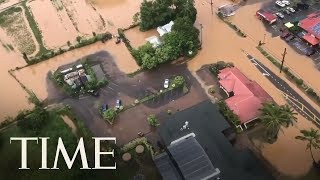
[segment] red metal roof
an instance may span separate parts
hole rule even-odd
[[[234,96],[230,97],[225,101],[228,106],[233,112],[239,116],[241,123],[245,123],[258,117],[259,117],[260,113],[259,109],[262,107],[262,103],[269,101],[273,101],[272,97],[257,83],[248,79],[239,69],[235,68],[226,68],[221,70],[218,76],[220,80],[219,82],[222,87],[229,92],[234,92]],[[230,87],[231,83],[229,82],[233,82],[234,87]]]
[[[312,45],[316,45],[319,44],[320,41],[315,37],[310,34],[307,34],[303,36],[303,40],[304,39]]]
[[[320,11],[317,12],[309,15],[304,19],[299,22],[299,26],[303,29],[309,33],[313,34],[317,39],[320,39],[320,33],[317,27],[318,26],[320,26]]]
[[[259,10],[258,12],[257,10],[257,15],[261,16],[263,18],[270,23],[270,24],[275,22],[277,20],[277,16],[269,12],[264,12],[266,11]]]

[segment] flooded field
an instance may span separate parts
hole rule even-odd
[[[100,14],[96,11],[94,7],[86,1],[70,0],[55,0],[57,1],[61,1],[68,15],[71,20],[77,31],[85,35],[92,35],[92,32],[100,33],[104,31],[105,29],[105,23],[104,19],[100,17]]]
[[[254,66],[241,51],[242,48],[258,59],[278,75],[284,77],[283,75],[279,74],[279,70],[259,53],[255,47],[259,41],[249,38],[243,38],[238,35],[215,15],[211,15],[210,4],[203,2],[196,1],[197,10],[198,10],[197,20],[195,25],[203,24],[203,45],[202,49],[199,53],[192,61],[188,62],[189,69],[194,72],[204,64],[209,64],[221,60],[233,62],[240,70],[250,78],[258,82],[264,89],[268,89],[268,93],[272,96],[277,103],[283,104],[286,102],[280,93],[266,78],[262,76]],[[264,144],[261,148],[264,157],[272,163],[281,173],[292,176],[300,176],[307,173],[312,164],[312,160],[310,156],[305,150],[305,143],[297,141],[293,138],[299,134],[299,130],[311,127],[316,128],[313,124],[299,115],[298,121],[295,126],[283,130],[283,133],[280,133],[278,141],[273,144]],[[239,27],[246,26],[243,30],[250,35],[254,33],[257,39],[261,38],[265,32],[263,24],[255,18],[254,14],[259,6],[258,2],[241,8],[233,18]],[[276,38],[272,39],[268,36],[267,41],[268,48],[276,50],[280,53],[285,44],[281,44],[280,39],[276,40]],[[298,54],[290,50],[287,59],[287,64],[293,66],[292,60],[298,62],[303,60]],[[308,71],[317,74],[317,70],[307,64],[303,66],[296,64],[301,71]],[[224,1],[214,1],[214,7],[218,7],[226,2]],[[305,78],[309,81],[314,81],[314,84],[319,83],[315,78],[309,77],[310,73]],[[279,44],[273,44],[273,41],[277,41]],[[302,169],[301,164],[306,164]],[[294,89],[295,86],[289,83]],[[315,108],[320,109],[315,104]],[[320,153],[316,155],[320,158]],[[312,68],[312,70],[308,69],[307,67]]]
[[[68,41],[73,42],[75,41],[77,36],[77,32],[70,19],[65,9],[61,4],[57,3],[58,0],[53,1],[32,1],[28,3],[28,5],[38,25],[38,26],[42,33],[43,40],[46,46],[50,49],[57,48],[67,44]]]
[[[59,66],[67,64],[75,61],[86,56],[102,50],[109,52],[114,59],[117,65],[122,72],[126,73],[130,73],[135,71],[139,68],[129,52],[127,50],[124,44],[115,44],[112,39],[104,44],[100,42],[94,44],[89,46],[74,50],[53,58],[47,61],[42,62],[35,65],[29,66],[20,70],[14,72],[19,80],[30,89],[32,89],[35,93],[40,99],[44,100],[48,97],[48,93],[52,87],[48,87],[48,83],[47,74],[51,71],[55,71]]]
[[[24,65],[24,60],[18,56],[14,53],[9,53],[6,49],[1,46],[0,47],[0,55],[1,59],[0,64],[0,75],[2,83],[2,88],[0,88],[0,97],[1,101],[0,110],[0,122],[3,121],[6,116],[16,116],[16,115],[19,110],[26,109],[32,107],[28,104],[27,97],[28,95],[13,78],[9,75],[8,70],[17,66],[21,66]]]
[[[159,38],[159,35],[156,29],[154,29],[144,32],[140,32],[139,27],[135,27],[135,28],[125,31],[125,34],[128,39],[129,39],[132,46],[132,47],[137,48],[142,45],[143,45],[148,42],[147,41],[146,38],[148,38],[152,36],[158,36]]]
[[[107,30],[113,33],[117,33],[117,28],[122,28],[130,26],[132,24],[133,20],[132,18],[134,14],[138,12],[141,4],[142,0],[96,0],[89,0],[91,1],[93,5],[102,16],[105,20],[107,26]]]
[[[21,53],[23,52],[29,55],[33,54],[37,51],[37,47],[35,38],[32,32],[24,15],[24,11],[23,9],[19,7],[14,7],[16,8],[10,9],[1,17],[0,26],[6,33],[10,38],[12,43],[16,46]]]

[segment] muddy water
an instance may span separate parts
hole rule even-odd
[[[133,20],[132,19],[133,15],[139,11],[140,3],[141,5],[142,0],[90,0],[92,1],[94,6],[97,10],[102,16],[105,20],[107,25],[107,30],[113,33],[117,33],[117,28],[120,28],[127,27],[132,24]]]
[[[146,43],[146,38],[148,38],[152,36],[159,36],[159,35],[156,29],[154,29],[144,32],[140,32],[139,27],[135,27],[135,28],[125,31],[126,36],[130,41],[131,45],[136,48]]]
[[[67,44],[67,40],[71,42],[75,41],[77,36],[77,32],[66,12],[64,8],[59,10],[55,7],[51,1],[33,1],[28,4],[40,29],[42,33],[43,39],[46,46],[51,49],[60,47]]]
[[[31,106],[29,105],[26,97],[28,96],[27,94],[14,79],[9,75],[8,70],[17,66],[21,66],[24,65],[24,60],[18,56],[14,53],[10,53],[5,49],[1,46],[0,49],[0,55],[1,59],[0,64],[0,74],[2,85],[0,89],[0,97],[1,101],[0,110],[0,123],[7,116],[12,116],[12,117],[16,116],[16,115],[19,110],[31,108]]]
[[[245,74],[250,78],[258,82],[264,89],[268,89],[268,93],[272,96],[277,103],[281,104],[285,103],[285,101],[278,90],[264,77],[259,72],[248,60],[241,51],[242,48],[258,59],[275,72],[279,71],[269,61],[265,59],[255,47],[258,41],[255,41],[249,38],[243,38],[238,35],[215,15],[211,16],[210,5],[204,1],[202,2],[196,1],[196,5],[198,12],[196,25],[198,28],[200,23],[203,24],[203,47],[198,56],[188,63],[188,66],[191,71],[195,71],[205,64],[213,63],[219,60],[231,61]],[[280,133],[278,141],[272,145],[266,144],[260,149],[267,160],[268,160],[282,173],[293,176],[299,176],[307,173],[312,164],[312,161],[309,154],[305,150],[305,144],[294,139],[295,136],[299,134],[299,130],[311,127],[316,128],[314,125],[304,118],[299,115],[298,122],[294,127],[288,128],[283,130],[283,134]],[[253,4],[252,6],[248,6],[247,9],[240,9],[234,18],[234,19],[238,18],[239,24],[247,23],[247,29],[250,29],[249,36],[251,31],[251,33],[256,34],[257,37],[263,37],[264,30],[261,23],[253,23],[254,19],[253,19],[257,4]],[[214,1],[214,7],[217,7],[225,3],[224,1]],[[278,49],[283,49],[276,45],[270,46],[270,48]],[[242,14],[249,19],[245,18],[241,19]],[[269,36],[267,42],[271,41]],[[320,153],[316,155],[320,158]],[[301,163],[306,166],[301,167]],[[296,58],[301,57],[296,55]]]
[[[72,51],[66,53],[48,60],[26,68],[20,70],[15,72],[18,79],[29,88],[33,90],[40,99],[45,100],[48,96],[48,91],[50,91],[47,86],[47,76],[48,72],[56,70],[59,66],[67,64],[73,62],[78,59],[96,52],[104,50],[109,52],[114,59],[119,69],[125,73],[133,72],[139,68],[130,54],[127,50],[124,44],[120,44],[116,45],[113,39],[104,44],[100,42],[89,46]]]
[[[243,7],[237,12],[236,16],[232,17],[232,21],[242,29],[248,34],[257,42],[263,39],[264,33],[266,33],[266,43],[265,47],[268,48],[271,53],[280,59],[283,52],[284,48],[287,48],[287,52],[285,64],[290,67],[306,81],[317,91],[320,92],[320,81],[318,81],[316,77],[320,76],[320,72],[315,68],[315,65],[311,59],[306,56],[297,53],[289,46],[288,46],[286,42],[282,40],[278,37],[271,37],[271,34],[265,31],[265,28],[260,20],[259,20],[254,16],[256,11],[261,8],[262,4],[261,3],[257,3],[252,5]]]

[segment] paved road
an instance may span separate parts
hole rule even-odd
[[[285,95],[286,99],[291,106],[298,112],[303,116],[312,121],[319,127],[320,127],[320,121],[319,116],[320,118],[320,113],[314,108],[293,89],[283,80],[269,69],[265,66],[258,60],[244,51],[243,51],[247,56],[247,57],[264,76],[278,89]]]

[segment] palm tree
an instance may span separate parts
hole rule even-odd
[[[320,135],[318,131],[312,128],[309,130],[302,130],[299,132],[303,135],[299,136],[296,136],[295,139],[296,139],[308,142],[307,143],[307,148],[306,146],[307,151],[309,149],[311,156],[313,160],[314,164],[318,164],[317,163],[314,158],[313,151],[312,153],[312,148],[317,149],[319,149],[320,147]]]
[[[283,113],[285,113],[287,117],[286,126],[287,128],[289,125],[293,126],[293,123],[297,121],[297,117],[295,116],[299,113],[297,113],[287,104],[280,106],[281,110],[282,108]]]
[[[262,113],[260,117],[267,130],[267,135],[269,139],[272,138],[276,138],[280,129],[282,125],[286,125],[289,126],[290,124],[293,125],[293,122],[296,121],[296,117],[294,116],[298,113],[296,113],[292,110],[290,106],[287,105],[279,106],[273,103],[269,102],[268,103],[264,103],[262,108],[260,110]]]

